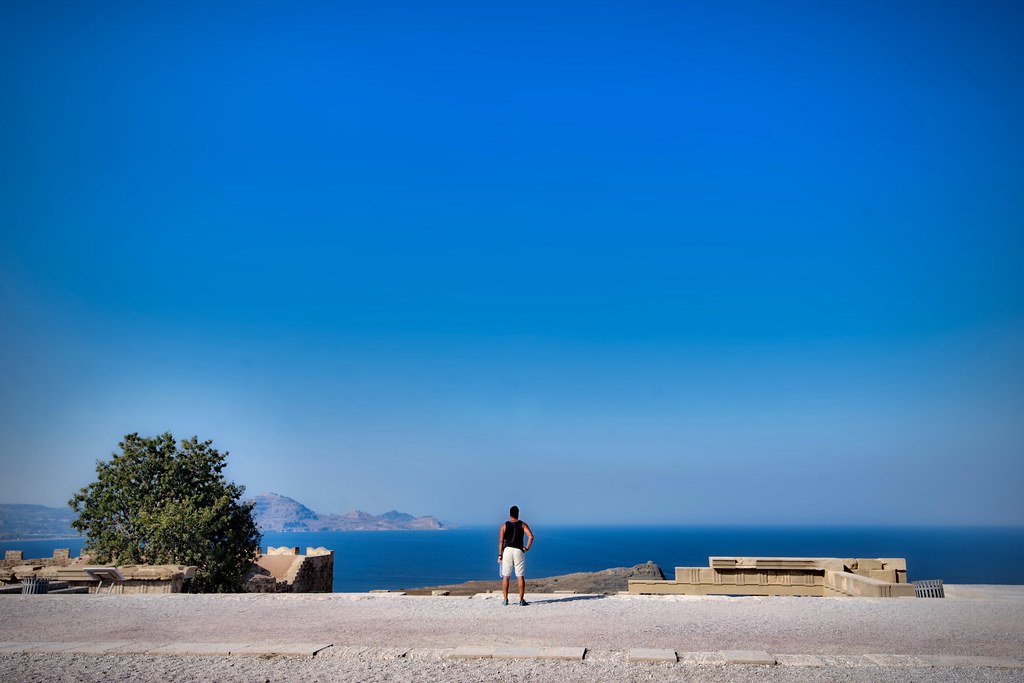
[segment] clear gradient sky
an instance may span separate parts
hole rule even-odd
[[[125,433],[198,435],[231,452],[228,475],[253,493],[275,490],[323,512],[402,510],[462,523],[498,523],[513,502],[533,524],[1024,524],[1024,10],[1019,2],[754,2],[405,3],[375,2],[3,3],[0,16],[0,501],[64,505]]]

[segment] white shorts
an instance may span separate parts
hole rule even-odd
[[[507,577],[511,576],[514,566],[516,577],[524,577],[525,571],[525,554],[523,550],[516,548],[504,548],[502,556],[502,576]]]

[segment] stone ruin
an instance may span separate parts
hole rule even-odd
[[[0,593],[22,593],[27,583],[32,585],[31,592],[60,593],[105,593],[122,594],[145,593],[179,593],[187,591],[187,582],[194,577],[197,567],[181,565],[95,565],[92,557],[87,554],[72,559],[69,549],[56,549],[51,558],[25,559],[23,551],[9,550],[0,562]],[[248,592],[285,593],[333,592],[334,552],[324,548],[308,548],[305,555],[299,555],[299,548],[269,548],[255,559],[252,570],[247,577],[244,590]]]
[[[305,555],[300,555],[298,547],[271,547],[267,547],[267,552],[258,556],[255,560],[253,570],[246,579],[245,591],[257,593],[305,593],[324,592],[329,593],[333,591],[334,551],[321,547],[315,548],[307,547]]]
[[[709,567],[676,567],[674,580],[629,580],[628,593],[636,594],[783,596],[915,597],[915,586],[907,582],[906,560],[902,558],[797,558],[775,557],[709,557]]]
[[[197,567],[178,565],[130,565],[126,566],[92,565],[93,559],[88,553],[72,559],[69,549],[55,549],[52,558],[25,559],[23,551],[9,549],[0,563],[0,593],[22,593],[24,584],[33,584],[33,592],[58,593],[94,593],[98,592],[120,594],[143,593],[179,593],[184,591],[186,582],[194,576]]]

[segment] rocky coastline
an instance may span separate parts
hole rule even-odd
[[[656,579],[661,580],[665,578],[661,569],[655,562],[649,561],[630,567],[611,568],[596,572],[583,572],[536,579],[527,578],[526,587],[528,593],[579,593],[611,595],[627,590],[629,579]],[[432,595],[439,591],[452,596],[466,596],[497,591],[501,591],[501,580],[496,578],[493,580],[473,581],[457,584],[412,588],[402,591],[409,595]]]

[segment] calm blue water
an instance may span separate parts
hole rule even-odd
[[[538,577],[632,565],[653,559],[671,579],[675,566],[706,566],[711,555],[878,557],[907,557],[910,580],[938,578],[950,583],[1024,584],[1024,528],[1011,529],[947,528],[710,528],[676,527],[610,528],[552,527],[535,524],[536,546],[529,552],[527,576]],[[311,547],[322,546],[335,550],[335,591],[346,592],[404,588],[497,578],[497,525],[436,531],[265,533],[262,545]],[[75,556],[81,550],[82,539],[58,541],[0,541],[0,550],[23,549],[28,557],[49,557],[54,548],[70,547]],[[984,558],[984,564],[971,564],[978,557]]]

